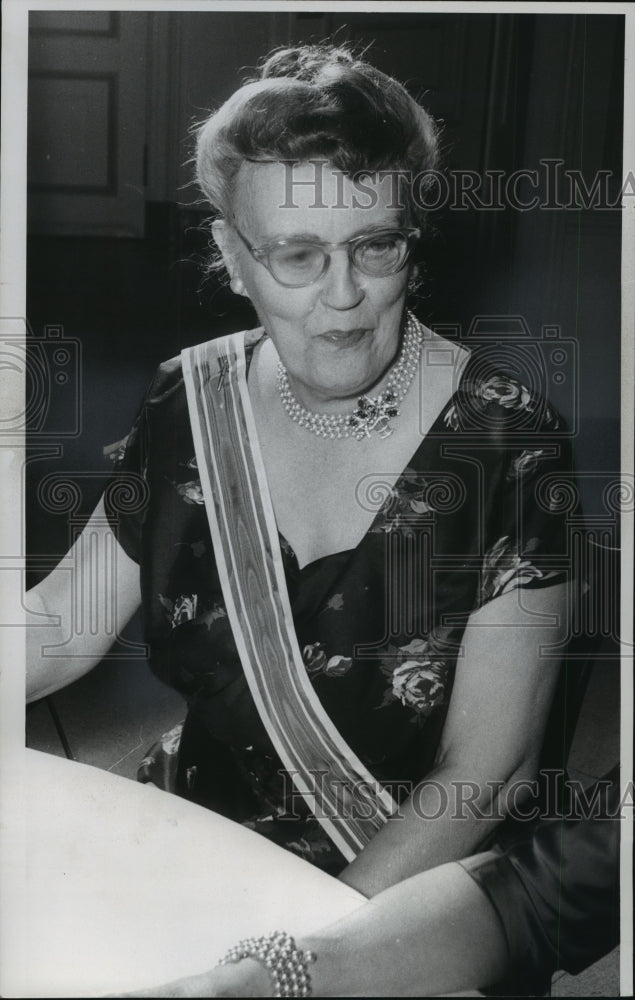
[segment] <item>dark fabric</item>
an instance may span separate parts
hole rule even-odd
[[[527,828],[525,836],[505,853],[479,855],[462,862],[463,867],[485,892],[499,915],[507,940],[509,956],[509,973],[493,992],[502,995],[543,995],[547,989],[553,973],[561,969],[575,975],[614,948],[619,942],[619,860],[620,838],[618,768],[583,796],[574,796],[569,803],[569,818],[553,818]]]
[[[377,513],[358,547],[316,561],[301,569],[288,542],[281,537],[283,560],[298,640],[314,689],[335,725],[368,769],[400,798],[432,767],[451,695],[457,652],[466,622],[473,609],[514,587],[542,587],[566,578],[568,562],[566,518],[570,508],[544,477],[566,484],[572,477],[571,451],[566,431],[556,413],[538,396],[474,360],[466,366],[457,389],[393,488],[371,484],[362,502]],[[117,460],[116,476],[132,472],[145,478],[149,498],[141,510],[108,512],[123,547],[140,564],[146,636],[153,672],[184,695],[189,710],[177,777],[177,791],[252,824],[260,815],[286,816],[302,811],[253,704],[231,633],[213,553],[195,458],[179,359],[161,366],[148,392],[137,421]],[[248,334],[248,359],[262,331]],[[301,827],[286,820],[292,841],[297,841]]]
[[[174,792],[176,788],[179,753],[184,725],[183,723],[179,723],[168,732],[163,734],[149,749],[137,768],[137,780],[141,783],[150,783],[165,791]]]

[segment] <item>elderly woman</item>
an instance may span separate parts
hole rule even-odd
[[[180,742],[175,786],[178,793],[241,822],[332,872],[368,897],[425,869],[469,855],[520,800],[517,791],[535,776],[559,667],[552,653],[566,633],[567,587],[565,521],[547,487],[571,468],[556,414],[541,398],[427,329],[406,308],[415,250],[425,225],[421,178],[437,164],[437,138],[432,120],[401,85],[339,47],[311,46],[275,52],[264,62],[259,79],[242,87],[203,125],[198,136],[198,180],[216,215],[212,230],[234,292],[251,300],[261,326],[194,348],[159,368],[118,463],[118,474],[143,497],[136,510],[117,510],[106,494],[87,529],[88,536],[116,529],[116,618],[125,623],[141,601],[152,670],[187,698],[188,713]],[[51,675],[46,659],[30,658],[30,696],[45,695],[86,672],[105,653],[104,637],[77,636],[63,667]],[[67,573],[54,572],[34,590],[43,612],[68,615],[72,593]],[[90,598],[101,612],[111,605],[112,584],[94,580]]]

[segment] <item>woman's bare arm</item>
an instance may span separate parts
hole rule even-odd
[[[101,499],[90,520],[68,554],[52,572],[24,596],[27,609],[27,700],[31,701],[48,695],[77,679],[98,664],[140,604],[139,568],[117,542],[106,517]]]
[[[297,939],[299,949],[313,951],[318,960],[310,966],[313,996],[434,996],[491,985],[504,975],[508,961],[505,934],[495,910],[486,895],[459,864],[449,864],[420,874],[381,893],[348,916],[305,938]],[[272,996],[272,978],[264,965],[253,959],[244,959],[238,963],[220,966],[201,975],[186,978],[143,992],[144,997]]]
[[[491,985],[504,975],[507,964],[507,947],[504,932],[497,914],[485,894],[459,864],[448,864],[420,874],[383,892],[358,910],[316,934],[298,941],[299,948],[313,950],[318,960],[310,968],[314,994],[318,996],[432,996]]]
[[[459,658],[453,692],[435,768],[353,862],[344,871],[339,878],[369,897],[416,873],[475,853],[508,808],[508,796],[524,782],[535,778],[547,718],[559,672],[558,658],[541,654],[541,648],[558,642],[567,634],[567,585],[560,584],[538,590],[515,590],[493,600],[471,616],[463,638],[463,655]]]

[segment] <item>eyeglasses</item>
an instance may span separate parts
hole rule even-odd
[[[347,247],[349,260],[358,271],[370,277],[383,277],[397,273],[404,267],[421,234],[419,228],[388,229],[358,236],[339,243],[332,243],[293,238],[276,241],[254,249],[233,222],[233,227],[253,257],[267,268],[277,282],[286,287],[303,287],[313,284],[321,278],[329,267],[332,251],[343,247]]]

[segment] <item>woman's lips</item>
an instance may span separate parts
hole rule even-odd
[[[339,329],[333,329],[321,334],[321,338],[331,343],[343,346],[356,346],[366,334],[368,332],[366,328],[354,328],[349,330]]]

